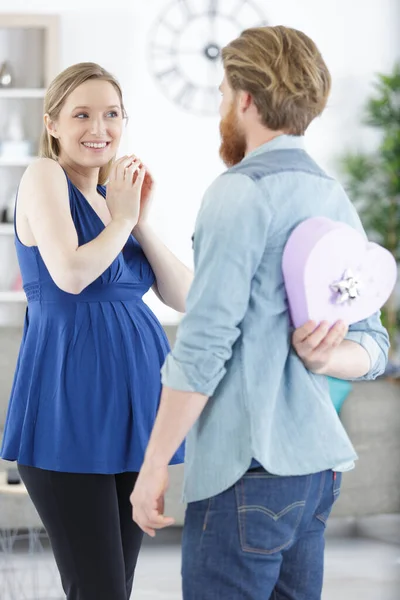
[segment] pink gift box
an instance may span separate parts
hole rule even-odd
[[[363,235],[345,223],[337,222],[324,217],[306,219],[294,229],[288,240],[284,250],[282,263],[283,273],[291,317],[295,328],[299,327],[309,320],[313,320],[318,324],[322,321],[327,321],[332,324],[341,319],[349,325],[369,317],[376,312],[386,303],[394,288],[397,277],[397,266],[393,255],[378,244],[369,242]]]

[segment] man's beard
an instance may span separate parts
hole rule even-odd
[[[233,102],[228,114],[221,120],[220,125],[221,144],[219,153],[221,158],[227,167],[231,167],[239,163],[244,158],[246,150],[246,142],[244,134],[241,132],[236,112],[236,104]]]

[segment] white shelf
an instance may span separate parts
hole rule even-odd
[[[44,88],[0,88],[0,98],[44,98],[46,91]]]
[[[25,303],[26,301],[26,295],[24,291],[0,291],[0,303]]]
[[[3,156],[0,155],[0,167],[23,167],[27,166],[37,159],[37,157],[35,156],[28,156],[19,158],[15,158]]]
[[[14,234],[14,228],[13,224],[9,223],[0,223],[0,235],[8,235],[13,236]]]

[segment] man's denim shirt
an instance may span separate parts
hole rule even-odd
[[[197,392],[210,397],[203,413],[188,435],[186,449],[184,499],[189,502],[211,497],[233,485],[246,471],[254,457],[268,472],[279,475],[302,475],[333,468],[343,470],[352,466],[357,456],[330,400],[327,377],[308,372],[291,345],[292,326],[290,321],[281,265],[284,246],[292,230],[305,219],[315,216],[325,216],[363,230],[357,214],[342,187],[316,164],[304,150],[302,137],[284,136],[278,137],[250,153],[237,165],[218,177],[206,192],[196,225],[194,239],[195,278],[187,301],[187,313],[179,326],[176,344],[162,369],[163,384],[177,390]],[[370,356],[370,372],[362,379],[374,379],[385,370],[389,345],[388,336],[377,315],[351,326],[347,338],[361,344]],[[349,269],[353,265],[349,255]]]

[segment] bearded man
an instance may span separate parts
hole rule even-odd
[[[389,342],[377,314],[348,328],[344,323],[309,322],[293,332],[282,272],[282,253],[293,228],[309,217],[324,216],[362,230],[360,221],[341,185],[325,173],[305,151],[303,137],[309,125],[325,109],[331,86],[330,73],[314,42],[300,31],[281,26],[248,29],[221,51],[225,73],[221,88],[221,156],[228,168],[207,190],[198,218],[194,238],[195,276],[187,302],[187,313],[179,328],[176,345],[164,364],[161,404],[143,466],[131,498],[134,520],[152,537],[157,529],[173,524],[163,513],[163,499],[168,483],[167,465],[186,435],[184,499],[188,504],[183,535],[182,566],[184,600],[320,600],[323,580],[324,535],[327,519],[340,491],[341,473],[352,468],[357,456],[330,399],[327,376],[343,379],[373,379],[385,370]]]

